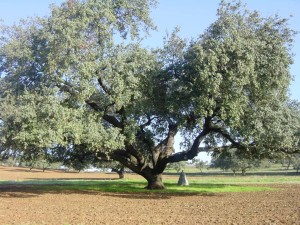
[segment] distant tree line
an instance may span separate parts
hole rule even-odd
[[[244,177],[249,170],[263,169],[267,171],[269,168],[270,170],[275,167],[281,170],[289,170],[293,169],[296,170],[296,173],[299,173],[300,167],[300,154],[282,154],[275,156],[277,157],[260,159],[243,157],[237,154],[236,155],[236,150],[232,149],[229,151],[223,152],[217,155],[213,155],[212,159],[210,163],[203,161],[199,159],[195,159],[190,162],[182,162],[170,164],[167,168],[168,171],[174,171],[174,170],[178,173],[184,170],[188,170],[189,167],[193,167],[198,169],[201,174],[205,168],[206,170],[219,168],[225,172],[232,171],[233,175],[235,175],[240,172]]]

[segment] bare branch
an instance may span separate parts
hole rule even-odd
[[[228,140],[229,141],[231,142],[232,146],[232,147],[241,148],[246,148],[247,146],[245,144],[237,142],[225,128],[215,126],[211,126],[209,127],[212,132],[218,133]]]
[[[116,127],[123,129],[124,127],[123,123],[118,120],[118,119],[113,116],[109,115],[103,115],[102,118],[109,123]]]
[[[177,134],[178,130],[178,125],[169,125],[169,129],[168,136],[166,140],[166,144],[163,148],[160,154],[159,158],[163,158],[172,154],[174,150],[173,147],[174,147],[175,135]]]
[[[100,76],[98,79],[98,82],[100,86],[105,93],[110,95],[111,93],[109,89],[110,88],[106,86]]]
[[[90,107],[94,109],[94,110],[99,112],[103,110],[102,109],[97,103],[93,102],[92,102],[89,100],[85,100],[85,101]]]
[[[152,117],[151,119],[151,116],[147,114],[146,117],[147,115],[147,122],[143,123],[145,124],[140,125],[140,129],[142,130],[146,127],[152,124],[150,123],[155,119],[159,117]]]

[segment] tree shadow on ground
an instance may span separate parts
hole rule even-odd
[[[12,172],[23,173],[46,173],[41,169],[42,170],[38,169],[31,169],[31,170],[28,168],[24,169],[26,168],[21,169],[23,168],[14,168],[10,169],[2,169],[2,171]],[[45,171],[47,171],[46,169]]]
[[[27,180],[43,181],[50,181],[48,182],[55,181],[53,182],[58,181],[107,181],[120,180],[120,178],[31,178]]]
[[[168,189],[164,190],[147,190],[139,186],[135,186],[137,182],[128,182],[124,185],[109,183],[100,183],[96,189],[94,184],[90,185],[78,185],[75,183],[71,185],[59,184],[4,184],[0,185],[0,198],[29,198],[36,197],[40,195],[49,194],[61,194],[68,195],[72,194],[91,195],[100,195],[117,198],[140,199],[169,199],[173,197],[198,196],[215,196],[220,194],[207,191],[202,191],[198,192],[194,191],[189,191],[187,186],[187,190],[183,190],[174,192],[170,192]],[[201,184],[202,188],[207,188],[211,187],[211,184]],[[221,184],[213,184],[214,187],[222,188],[225,185]],[[169,185],[170,188],[173,185]]]
[[[31,171],[29,167],[6,167],[5,169],[3,168],[1,169],[2,171],[24,173],[45,173],[49,172],[64,173],[76,174],[80,173],[76,171],[68,171],[60,169],[48,169],[46,168],[43,172],[43,169],[33,168],[32,167]]]
[[[106,192],[101,194],[104,196],[112,197],[116,198],[135,199],[141,199],[145,200],[149,199],[149,200],[153,199],[157,199],[157,200],[161,199],[162,200],[166,199],[170,199],[173,197],[184,197],[182,198],[189,196],[214,196],[218,195],[218,194],[206,192],[198,193],[170,193],[152,192],[150,191],[146,193],[145,192],[137,193],[122,193]]]

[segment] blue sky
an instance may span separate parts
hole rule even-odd
[[[153,32],[150,38],[145,41],[145,45],[151,47],[161,46],[162,42],[162,37],[166,34],[166,30],[170,32],[178,25],[181,29],[180,35],[186,38],[196,37],[204,31],[216,18],[216,11],[220,0],[211,0],[207,1],[201,0],[158,0],[159,2],[157,8],[152,10],[152,16],[158,28],[158,32]],[[21,18],[25,18],[29,16],[43,16],[49,14],[49,4],[59,4],[63,2],[63,0],[0,0],[0,18],[3,19],[5,24],[10,25],[17,21]],[[296,31],[300,31],[300,0],[245,0],[242,2],[246,3],[248,8],[252,10],[257,10],[262,13],[263,16],[269,16],[277,13],[282,17],[288,18],[290,15],[294,15],[290,20],[290,27]],[[298,34],[295,39],[293,51],[295,55],[294,59],[294,63],[291,67],[291,74],[293,75],[294,79],[290,87],[291,98],[296,99],[300,101],[300,34]]]
[[[207,1],[201,0],[158,0],[159,2],[157,8],[152,10],[152,17],[159,30],[151,33],[151,36],[143,43],[147,46],[152,47],[162,46],[163,37],[167,31],[171,32],[177,25],[181,28],[180,36],[187,38],[196,37],[204,31],[210,24],[216,20],[216,11],[220,0],[211,0]],[[55,4],[59,4],[63,2],[63,0],[0,0],[0,18],[3,19],[5,24],[10,25],[22,18],[25,18],[29,16],[46,16],[49,12],[49,5],[53,3]],[[300,0],[243,0],[249,9],[259,11],[264,16],[270,16],[277,13],[282,17],[289,18],[290,14],[294,16],[290,19],[290,27],[296,31],[300,31]],[[300,101],[300,34],[298,34],[295,39],[293,51],[295,55],[294,59],[294,63],[291,67],[291,73],[294,77],[294,81],[292,83],[290,88],[291,98]],[[203,160],[211,160],[205,153],[201,153],[199,157]],[[179,137],[175,144],[175,149],[179,148]]]

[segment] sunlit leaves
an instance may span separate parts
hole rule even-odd
[[[115,128],[104,123],[101,116],[103,113],[95,112],[85,103],[89,99],[94,99],[102,110],[113,104],[113,108],[117,110],[125,105],[132,104],[133,100],[142,99],[140,83],[151,68],[149,61],[153,61],[154,57],[146,50],[141,49],[135,44],[127,46],[119,45],[114,46],[114,39],[118,35],[125,39],[129,34],[133,40],[144,35],[138,29],[147,30],[154,27],[149,16],[151,6],[155,5],[155,1],[150,0],[140,1],[78,1],[67,1],[60,6],[53,6],[51,16],[47,18],[38,18],[26,21],[12,27],[1,27],[1,46],[0,71],[3,76],[1,86],[2,99],[1,104],[2,135],[3,143],[10,139],[10,147],[25,149],[29,146],[36,146],[40,148],[50,148],[56,145],[66,146],[84,143],[86,147],[94,151],[107,149],[111,150],[123,147],[124,137],[120,132],[120,128]],[[99,84],[100,77],[110,90],[111,95],[105,95]]]
[[[55,97],[51,94],[52,90],[45,92],[45,95],[35,95],[27,92],[20,97],[10,101],[10,105],[8,107],[8,102],[4,102],[1,106],[9,110],[6,114],[2,113],[3,127],[8,130],[2,129],[2,138],[10,134],[10,128],[14,132],[13,137],[15,143],[19,143],[19,146],[23,145],[24,148],[31,145],[40,147],[41,148],[50,148],[57,144],[64,146],[71,144],[75,145],[76,144],[84,143],[89,147],[93,149],[104,149],[102,148],[115,149],[123,146],[122,138],[117,129],[111,128],[103,127],[97,115],[88,112],[85,107],[68,108],[63,106],[62,99]],[[12,124],[4,124],[9,122]],[[12,127],[7,127],[9,125]]]

